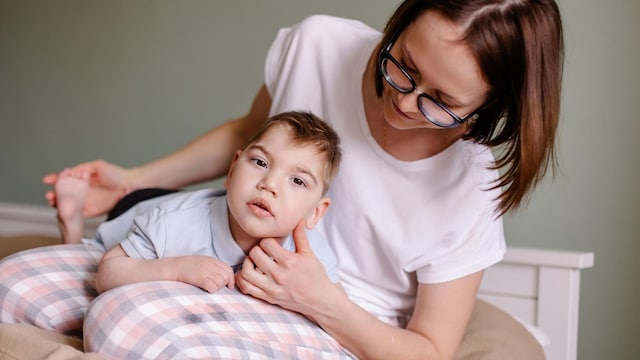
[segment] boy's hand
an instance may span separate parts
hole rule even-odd
[[[225,285],[229,288],[234,288],[235,284],[234,274],[232,268],[219,260],[208,256],[197,255],[185,256],[180,257],[177,280],[197,286],[210,293],[214,293]]]

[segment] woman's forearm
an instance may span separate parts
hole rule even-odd
[[[263,85],[254,99],[249,112],[244,116],[228,121],[197,138],[179,150],[158,160],[131,169],[134,188],[154,187],[177,188],[220,177],[225,175],[235,152],[243,148],[267,119],[271,105],[271,99],[265,86]]]
[[[399,328],[385,324],[354,303],[349,298],[337,291],[333,291],[320,302],[316,302],[313,312],[310,316],[332,336],[361,359],[453,359],[470,318],[483,272],[482,271],[454,280],[436,284],[419,284],[414,309],[406,329]]]
[[[241,119],[236,119],[223,124],[199,137],[174,153],[157,160],[131,169],[135,188],[155,187],[172,188],[177,188],[192,184],[217,178],[225,175],[231,160],[235,151],[241,148],[247,140],[238,129]]]
[[[422,335],[411,331],[391,326],[382,322],[344,296],[326,303],[327,314],[317,314],[312,318],[328,333],[360,359],[442,359],[436,349],[430,341]]]

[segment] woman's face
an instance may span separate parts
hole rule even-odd
[[[489,88],[472,53],[465,43],[460,41],[463,35],[462,29],[444,18],[441,14],[435,11],[427,11],[415,20],[399,37],[391,49],[391,54],[401,64],[414,80],[418,91],[426,93],[446,106],[459,117],[463,117],[481,107],[488,98]],[[418,107],[418,94],[414,91],[403,95],[383,80],[383,111],[386,121],[396,129],[441,128],[427,120]]]

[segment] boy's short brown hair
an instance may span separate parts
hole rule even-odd
[[[276,124],[284,124],[288,126],[291,131],[291,137],[295,144],[309,144],[317,148],[319,154],[324,155],[323,177],[324,187],[323,193],[327,191],[331,182],[337,173],[341,159],[340,139],[334,129],[320,118],[310,112],[296,111],[290,111],[274,115],[267,120],[264,125],[254,136],[249,142],[252,143],[260,139],[267,130],[272,126]]]

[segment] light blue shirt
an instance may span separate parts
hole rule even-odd
[[[100,225],[95,239],[84,241],[106,250],[119,243],[127,254],[131,258],[152,259],[190,255],[202,255],[214,257],[234,268],[239,269],[246,255],[232,237],[229,227],[226,193],[225,189],[205,189],[194,191],[173,193],[143,201],[116,218]],[[328,242],[318,231],[310,230],[307,234],[311,248],[325,268],[331,282],[338,282],[337,260]],[[290,235],[282,241],[282,247],[290,251],[295,251],[295,245],[292,236]]]

